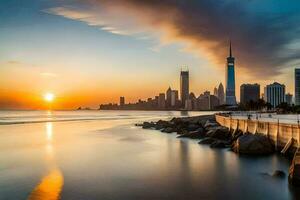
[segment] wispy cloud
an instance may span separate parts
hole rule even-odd
[[[83,0],[76,4],[70,4],[63,7],[52,8],[46,11],[49,13],[84,22],[92,26],[97,26],[103,30],[118,34],[134,35],[142,33],[149,33],[160,38],[161,44],[166,44],[176,42],[180,42],[186,44],[185,50],[195,52],[200,55],[205,55],[213,62],[217,65],[223,67],[228,51],[228,42],[231,37],[233,45],[234,54],[237,58],[237,66],[245,70],[250,74],[258,78],[262,78],[274,76],[280,74],[281,70],[300,60],[299,46],[289,48],[289,46],[300,38],[300,32],[298,26],[299,15],[298,12],[277,12],[268,11],[268,13],[251,11],[247,8],[247,3],[254,1],[247,1],[243,2],[235,0],[230,0],[226,1],[222,0],[197,0],[184,1],[170,0],[87,0]],[[260,1],[255,1],[259,5]],[[287,6],[290,1],[286,1]]]
[[[10,64],[14,64],[12,65],[19,64],[21,63],[19,61],[11,60],[6,63]]]

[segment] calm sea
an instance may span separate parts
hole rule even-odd
[[[278,155],[259,157],[240,156],[226,149],[211,149],[210,147],[197,144],[197,140],[183,139],[176,138],[176,134],[166,134],[153,130],[145,130],[134,126],[135,123],[147,120],[169,119],[175,116],[187,116],[209,114],[205,112],[122,111],[56,111],[52,112],[42,111],[0,111],[0,199],[66,199],[70,200],[83,199],[119,200],[200,199],[296,199],[296,193],[294,189],[288,186],[287,178],[274,178],[268,175],[277,170],[282,170],[288,175],[289,161]]]

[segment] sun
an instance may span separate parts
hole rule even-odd
[[[53,93],[46,93],[44,96],[44,100],[48,102],[52,102],[53,101],[55,96],[54,95]]]

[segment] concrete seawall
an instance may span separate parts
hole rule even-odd
[[[248,132],[253,134],[258,133],[260,133],[268,136],[269,139],[274,143],[276,150],[280,150],[284,148],[284,147],[289,141],[292,137],[294,139],[293,146],[295,148],[299,147],[300,135],[300,128],[299,124],[292,124],[282,123],[276,122],[278,123],[270,122],[265,122],[257,120],[239,119],[234,118],[234,119],[229,116],[227,116],[216,114],[216,120],[219,124],[228,128],[232,130],[236,130],[236,129],[240,130],[244,133]]]

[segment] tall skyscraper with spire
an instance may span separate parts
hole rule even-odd
[[[234,63],[235,59],[236,58],[232,57],[232,51],[231,42],[230,40],[229,57],[227,57],[227,62],[226,79],[226,104],[229,105],[236,105],[235,87],[235,74]]]

